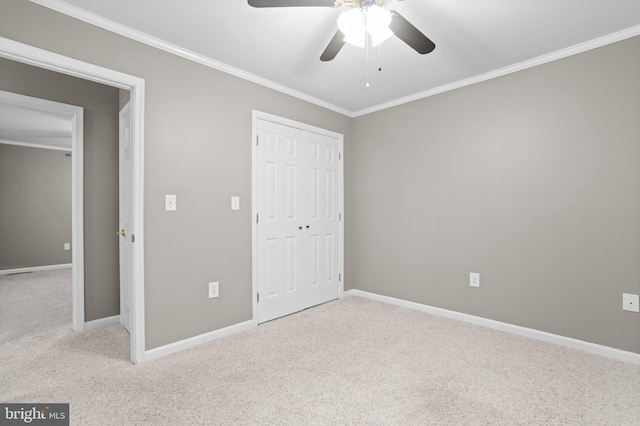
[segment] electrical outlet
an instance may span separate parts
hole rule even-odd
[[[165,211],[176,211],[177,209],[177,199],[176,195],[165,195]]]
[[[640,296],[636,294],[623,293],[623,310],[637,313],[640,312]]]
[[[480,274],[478,273],[470,273],[469,276],[469,286],[474,287],[480,287]]]
[[[219,282],[210,282],[209,285],[209,298],[215,298],[219,297]]]

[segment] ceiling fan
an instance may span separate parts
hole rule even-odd
[[[258,8],[281,7],[334,7],[347,6],[350,10],[342,13],[338,19],[338,29],[320,57],[321,61],[332,61],[347,42],[360,47],[375,46],[393,35],[396,36],[420,54],[427,54],[435,49],[435,44],[414,26],[396,11],[390,11],[383,9],[391,0],[247,0],[250,6]]]

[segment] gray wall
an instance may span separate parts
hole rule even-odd
[[[353,196],[354,280],[358,289],[515,324],[634,352],[640,352],[640,315],[622,311],[622,292],[640,294],[640,36],[569,58],[355,119],[353,125]],[[481,273],[481,288],[470,288],[469,272]]]
[[[85,242],[84,252],[85,258],[85,317],[86,321],[117,315],[119,311],[119,272],[118,241],[115,235],[118,225],[118,89],[6,60],[0,58],[0,90],[7,91],[84,107],[84,220]],[[11,19],[11,15],[1,14],[0,20]],[[5,28],[3,22],[0,27]]]
[[[251,109],[256,109],[345,134],[346,289],[357,288],[640,352],[638,315],[621,311],[621,292],[638,292],[639,211],[638,38],[536,68],[353,120],[347,117],[152,48],[21,0],[3,0],[0,36],[144,78],[147,88],[145,126],[145,273],[147,350],[251,319]],[[178,194],[178,212],[163,211],[164,194]],[[220,280],[220,298],[209,300],[206,296],[206,282]],[[468,288],[468,272],[481,272],[481,289]],[[240,195],[242,210],[234,213],[229,208],[230,195]]]
[[[64,151],[0,144],[0,213],[0,269],[8,269],[52,265],[71,264],[71,250],[64,251],[64,243],[71,243],[71,160]]]
[[[120,110],[129,102],[130,98],[130,93],[128,90],[120,89],[119,92],[119,110]]]
[[[144,78],[146,82],[145,141],[145,273],[146,345],[149,349],[248,320],[252,318],[251,257],[251,140],[252,108],[345,134],[345,167],[349,171],[351,119],[336,113],[108,32],[22,0],[2,0],[0,19],[0,36]],[[178,212],[164,212],[164,194],[177,194]],[[220,298],[207,299],[207,282],[220,280]],[[347,234],[345,279],[350,280],[350,239]],[[230,211],[230,198],[233,194],[241,197],[241,211]],[[346,205],[346,226],[350,224],[351,209]],[[346,193],[350,191],[351,179],[346,175]]]

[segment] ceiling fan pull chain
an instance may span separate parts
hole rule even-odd
[[[370,47],[369,39],[369,35],[365,33],[365,45],[366,65],[366,72],[365,70],[366,76],[366,89],[370,89],[369,76],[369,45]]]

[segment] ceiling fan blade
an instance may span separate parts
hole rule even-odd
[[[330,61],[336,57],[336,56],[345,44],[344,38],[344,34],[339,30],[337,31],[325,49],[320,58],[321,61]]]
[[[302,7],[306,6],[317,7],[335,7],[335,0],[248,0],[248,4],[253,7],[259,8],[278,7]]]
[[[421,54],[425,54],[429,53],[435,49],[435,44],[414,26],[396,11],[391,11],[392,19],[389,27],[394,34],[412,48]]]

